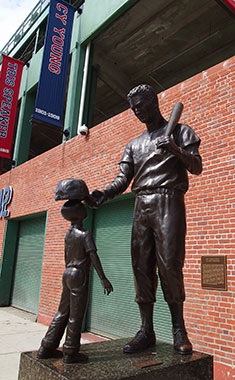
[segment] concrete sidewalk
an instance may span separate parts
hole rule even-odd
[[[21,352],[32,351],[37,350],[44,335],[47,330],[47,326],[34,322],[35,317],[28,313],[12,307],[0,307],[0,380],[18,380],[18,372]],[[105,340],[105,338],[100,337],[87,333],[83,333],[81,342],[82,344]]]

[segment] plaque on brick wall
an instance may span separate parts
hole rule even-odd
[[[201,259],[201,284],[203,289],[220,290],[227,290],[227,256],[224,256],[218,255],[216,256],[202,256]]]

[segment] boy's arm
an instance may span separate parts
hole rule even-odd
[[[102,286],[104,289],[104,294],[110,295],[108,294],[113,291],[113,289],[112,285],[106,277],[103,270],[102,265],[96,251],[94,250],[93,250],[89,252],[91,260],[92,263],[101,281]]]

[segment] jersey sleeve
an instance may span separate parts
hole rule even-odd
[[[91,232],[87,231],[85,237],[84,241],[85,251],[88,252],[93,251],[97,251],[97,250],[94,240],[93,236]]]
[[[131,147],[129,143],[127,144],[122,157],[121,156],[121,161],[120,159],[119,164],[123,163],[127,163],[131,164],[133,163],[133,159]]]
[[[186,125],[182,124],[178,124],[178,125],[175,129],[174,133],[173,134],[176,144],[182,148],[185,148],[190,145],[196,145],[198,148],[199,146],[201,141],[200,139],[194,131],[193,129]]]

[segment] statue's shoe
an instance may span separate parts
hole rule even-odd
[[[124,346],[123,351],[125,353],[133,353],[141,351],[153,346],[155,346],[156,342],[156,338],[154,330],[150,333],[145,332],[144,330],[139,330],[141,331],[138,331],[134,338],[126,345]]]
[[[54,358],[58,358],[58,359],[63,357],[63,352],[59,350],[55,349],[53,349],[41,346],[38,351],[37,356],[38,359],[45,359]]]
[[[84,363],[88,361],[88,356],[82,353],[77,353],[75,354],[64,354],[63,362],[66,364],[79,363]]]
[[[187,333],[185,330],[186,329],[176,328],[178,329],[173,329],[174,348],[175,351],[180,354],[185,355],[191,355],[193,350],[192,345],[188,338]]]

